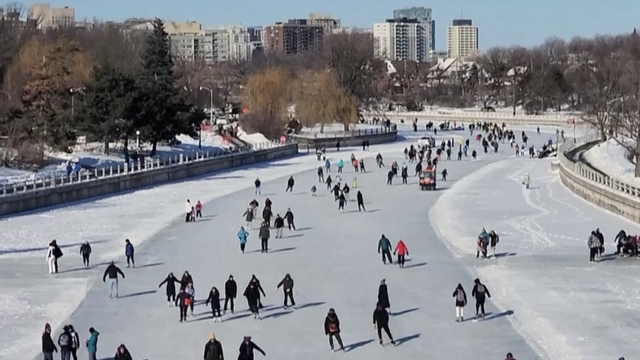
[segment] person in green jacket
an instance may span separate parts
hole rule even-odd
[[[392,247],[391,242],[386,238],[384,234],[383,233],[378,243],[378,253],[382,255],[382,260],[384,264],[386,264],[388,258],[389,263],[392,264],[393,262],[391,255],[391,251]]]
[[[90,336],[86,342],[86,345],[89,356],[89,360],[97,360],[96,354],[97,350],[97,345],[99,333],[92,327],[90,329],[89,328]]]

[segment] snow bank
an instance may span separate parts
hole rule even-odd
[[[239,139],[243,141],[252,145],[258,145],[256,144],[267,143],[271,141],[263,135],[264,134],[258,133],[248,134],[248,133],[239,127],[238,130],[237,135]]]
[[[628,160],[629,152],[625,147],[621,145],[614,139],[610,139],[604,143],[595,146],[583,154],[585,158],[591,165],[612,177],[627,183],[639,185],[640,179],[635,177],[635,165]],[[635,142],[629,140],[624,143],[629,146],[635,146]]]

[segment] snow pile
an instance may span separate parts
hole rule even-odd
[[[266,143],[270,142],[270,140],[260,133],[255,133],[249,134],[241,128],[239,126],[238,129],[237,135],[239,139],[251,145],[263,144]]]
[[[629,154],[628,150],[614,139],[610,139],[604,143],[596,145],[584,153],[585,159],[594,167],[600,170],[610,176],[618,180],[631,184],[639,182],[639,179],[635,177],[635,166],[632,162],[628,160]],[[627,140],[624,145],[631,146],[635,146],[635,141]]]

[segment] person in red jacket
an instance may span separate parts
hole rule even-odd
[[[398,263],[400,268],[404,268],[405,258],[405,256],[409,255],[408,250],[405,244],[402,240],[399,240],[394,250],[394,254],[395,256],[397,252],[398,258]]]
[[[202,205],[200,201],[198,200],[195,206],[196,213],[195,216],[199,218],[203,217],[202,216],[202,212],[201,214],[202,209]]]

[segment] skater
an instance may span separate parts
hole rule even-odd
[[[118,348],[113,360],[133,360],[133,358],[129,351],[124,344],[121,344]]]
[[[53,341],[51,337],[51,327],[49,323],[46,323],[42,336],[42,349],[44,360],[53,360],[53,352],[59,352]]]
[[[209,341],[205,344],[204,353],[204,360],[224,360],[223,350],[221,344],[215,337],[215,333],[210,333],[209,337]]]
[[[195,217],[200,218],[202,218],[202,205],[200,201],[198,200],[195,206],[195,210],[196,212]]]
[[[378,302],[377,302],[383,309],[387,310],[390,308],[390,304],[388,292],[388,288],[386,284],[386,280],[382,279],[379,286],[378,293]]]
[[[393,171],[394,170],[390,170],[387,175],[387,185],[392,185],[392,182],[395,175]]]
[[[366,213],[366,209],[364,205],[364,201],[362,193],[359,190],[357,193],[357,199],[358,209],[359,211],[363,211],[363,209]]]
[[[483,285],[477,277],[474,281],[474,287],[472,291],[472,295],[476,300],[476,307],[475,305],[476,313],[476,319],[480,318],[479,317],[479,309],[481,312],[481,319],[484,320],[485,314],[485,310],[484,306],[486,297],[491,298],[490,292],[489,291],[484,284]]]
[[[220,301],[220,294],[217,288],[213,286],[209,293],[208,297],[205,303],[205,306],[208,306],[210,302],[214,322],[221,322]]]
[[[331,165],[329,160],[327,158],[325,161],[325,168],[327,173],[330,173],[331,171]]]
[[[246,223],[246,229],[250,230],[251,228],[251,224],[254,218],[254,208],[250,207],[249,206],[243,215],[245,217]]]
[[[185,222],[190,222],[191,218],[192,206],[189,199],[187,199],[185,206],[185,212],[186,214],[185,218]]]
[[[296,228],[294,222],[294,215],[291,210],[292,209],[288,208],[286,213],[285,214],[285,219],[286,219],[289,231],[291,231],[291,229],[296,230]]]
[[[97,354],[96,356],[97,350],[98,336],[101,334],[92,327],[90,327],[89,330],[90,335],[88,339],[87,341],[86,339],[86,345],[89,358],[89,360],[97,360]]]
[[[344,162],[341,158],[337,163],[337,171],[338,173],[342,173],[342,171],[344,166]]]
[[[344,350],[343,343],[340,334],[340,323],[336,313],[334,309],[330,308],[324,322],[324,327],[325,335],[328,335],[329,339],[329,344],[333,352],[334,350],[334,341],[333,343],[334,336],[337,341],[339,346],[339,350]]]
[[[443,169],[442,174],[441,172],[442,180],[442,181],[446,181],[447,179],[448,174],[447,169]]]
[[[382,260],[384,264],[387,264],[387,259],[391,265],[393,263],[391,255],[391,250],[392,246],[390,241],[386,238],[384,234],[382,234],[380,239],[378,243],[378,253],[382,255]]]
[[[271,223],[270,221],[273,215],[272,210],[271,212],[271,207],[265,207],[263,210],[262,215],[263,221],[267,223],[267,226],[271,227]]]
[[[237,296],[237,284],[234,279],[233,275],[229,275],[228,279],[225,283],[225,295],[224,308],[223,310],[225,314],[230,303],[230,308],[232,315],[234,312],[234,301]]]
[[[80,254],[82,257],[84,266],[89,268],[90,264],[90,255],[92,250],[90,245],[88,241],[85,241],[80,247]]]
[[[490,244],[492,256],[495,260],[496,256],[496,247],[499,242],[499,237],[495,232],[494,230],[491,230],[489,234]]]
[[[254,194],[259,195],[261,195],[261,182],[259,178],[255,178],[257,179],[254,181],[255,190]]]
[[[461,284],[459,283],[453,293],[453,296],[456,300],[455,304],[456,314],[456,322],[464,322],[464,308],[467,303],[467,298],[466,293]]]
[[[183,290],[187,287],[187,285],[195,283],[193,281],[193,279],[191,275],[190,275],[188,271],[185,271],[182,276],[180,282],[181,284],[180,289]]]
[[[287,187],[285,191],[285,193],[288,192],[293,192],[294,183],[295,183],[293,176],[292,176],[288,179],[287,183]]]
[[[365,160],[361,159],[359,160],[360,172],[365,173],[366,173],[366,171],[364,161]]]
[[[276,234],[275,238],[282,238],[283,234],[284,224],[284,220],[278,213],[274,222],[274,226],[276,229]]]
[[[342,191],[346,198],[346,200],[350,201],[350,195],[349,197],[350,191],[349,185],[345,184],[342,189]]]
[[[376,308],[373,313],[373,324],[377,331],[378,338],[380,345],[383,345],[382,334],[383,329],[390,341],[395,346],[395,342],[389,328],[389,313],[385,310],[381,304],[378,304]]]
[[[339,201],[338,209],[340,212],[344,212],[344,207],[346,203],[346,198],[344,194],[344,192],[341,192],[338,197],[338,203]]]
[[[262,223],[259,230],[259,234],[261,241],[261,252],[263,253],[267,253],[268,251],[268,241],[270,237],[270,231],[269,226],[266,222],[262,222]]]
[[[78,334],[75,330],[73,326],[74,325],[68,325],[69,333],[71,341],[71,345],[70,350],[73,360],[77,360],[78,359],[77,354],[80,344],[80,339]]]
[[[103,282],[105,282],[108,275],[110,281],[109,286],[110,290],[109,295],[110,298],[118,298],[118,275],[121,275],[124,280],[125,274],[115,264],[112,260],[105,270],[103,276]]]
[[[50,274],[58,273],[58,259],[63,256],[63,254],[55,239],[49,243],[49,247],[47,251],[46,260],[48,264]]]
[[[190,316],[194,316],[195,295],[195,288],[194,288],[192,283],[189,283],[186,287],[184,291],[189,297],[189,302]]]
[[[186,293],[185,289],[181,289],[179,294],[177,296],[175,302],[175,306],[179,306],[180,315],[180,319],[179,322],[186,322],[187,320],[187,312],[189,307],[191,303],[191,297]]]
[[[393,254],[398,256],[398,263],[400,268],[404,268],[405,260],[405,256],[408,256],[409,254],[408,250],[405,244],[402,240],[399,240],[395,247],[394,252]]]
[[[134,249],[134,248],[129,239],[125,239],[125,253],[127,264],[126,268],[129,268],[132,264],[133,268],[135,268]]]
[[[259,351],[264,357],[267,354],[257,345],[252,341],[250,336],[245,336],[239,348],[239,353],[238,360],[254,360],[254,351]]]
[[[526,189],[530,189],[531,180],[529,174],[526,174],[524,178],[523,177],[522,185],[524,185]]]
[[[604,246],[605,242],[604,240],[604,236],[600,231],[598,227],[595,231],[595,236],[599,239],[600,245],[600,246],[598,249],[598,256],[601,258],[605,251],[605,247]]]
[[[258,285],[253,281],[251,281],[245,290],[243,295],[246,297],[249,307],[249,308],[255,319],[260,319],[259,308],[259,301],[260,295]]]
[[[311,188],[311,195],[312,197],[316,197],[317,188],[314,184]]]
[[[320,183],[324,183],[325,181],[324,176],[324,172],[322,167],[321,166],[317,168],[318,182]]]
[[[58,340],[58,344],[60,348],[61,360],[70,360],[71,350],[71,341],[72,341],[68,326],[63,326],[63,332],[59,335]]]
[[[168,305],[171,306],[175,301],[176,295],[176,291],[175,284],[180,282],[174,275],[171,271],[166,278],[159,284],[158,288],[160,288],[164,285],[166,284],[166,291],[165,291],[167,298]]]
[[[403,164],[401,172],[402,182],[404,184],[408,184],[408,172],[407,165],[405,164]]]
[[[277,285],[277,289],[278,289],[283,286],[284,300],[284,307],[285,311],[288,307],[288,302],[290,299],[291,303],[291,306],[296,306],[295,301],[293,296],[293,292],[294,282],[290,275],[291,274],[286,274],[282,281]]]
[[[240,229],[237,234],[238,240],[239,238],[240,248],[241,252],[244,254],[247,241],[249,234],[244,228],[244,227],[241,226]]]
[[[595,231],[592,231],[590,236],[589,237],[588,242],[588,246],[590,249],[590,262],[597,262],[595,258],[598,254],[600,248],[602,244],[600,243],[600,239],[596,236]]]
[[[190,222],[195,222],[196,220],[195,212],[195,208],[196,207],[192,206],[190,216]]]
[[[331,184],[332,186],[332,179],[330,175],[328,175],[325,182],[327,189],[327,190],[331,190],[332,189]]]
[[[512,353],[508,352],[510,353],[507,353],[505,360],[517,360],[513,357]],[[621,359],[617,359],[620,360],[624,360],[624,358],[619,358]],[[539,133],[539,130],[538,131]]]

